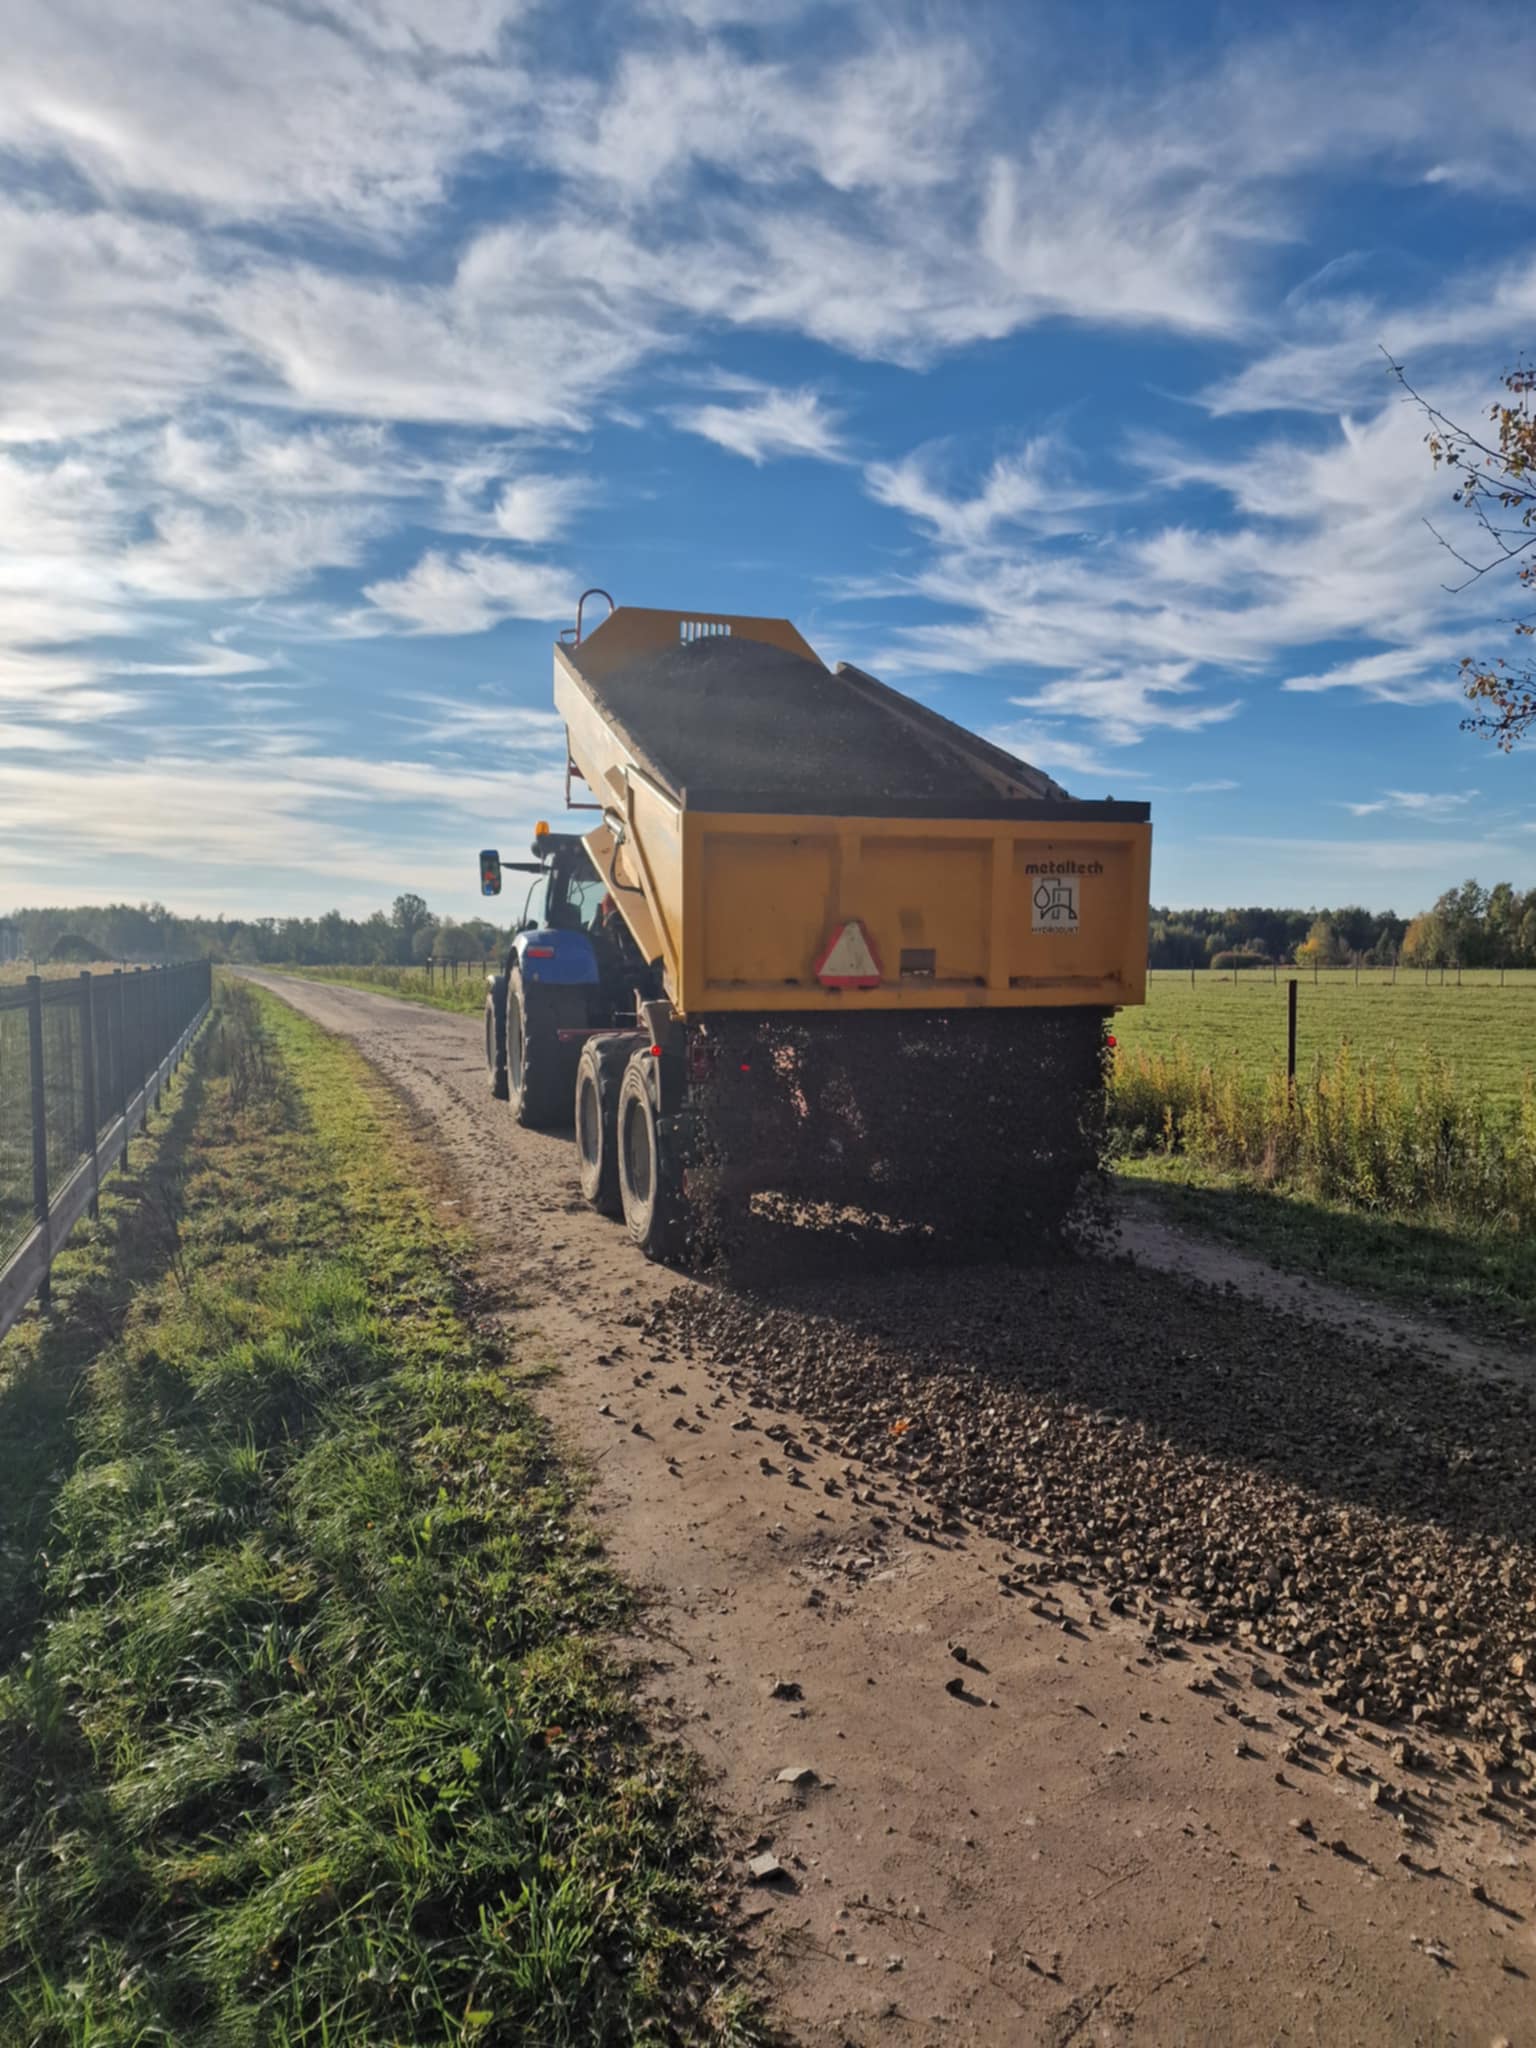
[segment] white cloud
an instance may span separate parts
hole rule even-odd
[[[140,195],[190,204],[216,218],[268,220],[295,212],[387,236],[443,196],[449,175],[474,151],[505,145],[528,87],[520,70],[505,61],[489,62],[511,9],[488,6],[365,6],[303,12],[254,0],[201,0],[193,9],[155,0],[50,0],[7,15],[7,90],[0,104],[0,142],[13,151],[60,158],[107,200]]]
[[[547,101],[548,120],[540,139],[546,159],[572,181],[620,191],[629,200],[654,199],[700,165],[753,183],[780,187],[810,173],[838,192],[870,188],[884,193],[933,185],[957,171],[981,83],[976,55],[959,36],[890,36],[829,64],[812,59],[796,65],[744,58],[719,40],[665,50],[636,50],[621,56],[611,76],[569,81]]]
[[[935,538],[932,557],[887,586],[886,594],[925,598],[950,616],[893,630],[875,662],[896,673],[1022,670],[1042,677],[1041,686],[1014,700],[1035,713],[1086,721],[1104,738],[1120,744],[1158,726],[1195,731],[1236,714],[1232,680],[1296,662],[1286,686],[1297,694],[1344,687],[1386,703],[1425,703],[1457,695],[1450,618],[1470,633],[1495,601],[1491,590],[1474,606],[1448,597],[1438,576],[1439,551],[1422,521],[1444,488],[1426,461],[1417,423],[1390,403],[1368,418],[1347,418],[1302,440],[1271,438],[1238,454],[1211,455],[1172,443],[1132,442],[1128,450],[1140,479],[1115,512],[1126,527],[1074,537],[1034,524],[1063,494],[1040,480],[1050,469],[1038,462],[1021,477],[997,472],[973,498],[952,497],[936,487],[919,457],[876,471],[872,488]],[[1231,511],[1193,524],[1147,522],[1146,507],[1192,487],[1222,495]],[[1319,668],[1314,651],[1324,645],[1334,658]],[[1335,653],[1369,638],[1368,652]],[[1296,651],[1315,657],[1303,669]]]
[[[415,634],[457,635],[483,632],[509,618],[554,619],[574,614],[576,591],[568,575],[548,565],[480,552],[463,552],[452,558],[440,550],[428,550],[403,577],[367,584],[363,593],[373,611],[355,613],[342,623],[342,630],[364,635],[393,631]]]
[[[128,870],[149,893],[173,894],[179,906],[209,909],[324,908],[335,902],[366,911],[402,887],[421,888],[441,907],[458,894],[468,912],[475,894],[472,850],[499,832],[527,830],[559,795],[559,776],[547,760],[502,770],[285,750],[254,733],[238,733],[227,756],[205,742],[195,753],[169,744],[150,760],[81,758],[23,761],[0,749],[0,865],[15,904],[23,876],[33,875],[36,900],[106,900],[122,891],[121,874]]]
[[[112,663],[112,673],[122,675],[156,675],[190,678],[220,678],[263,673],[286,665],[286,657],[279,652],[259,655],[221,644],[183,650],[156,660],[120,661]]]
[[[769,459],[796,456],[829,461],[844,459],[838,418],[815,392],[808,390],[768,390],[743,405],[710,404],[673,411],[672,421],[683,430],[704,437],[758,465]]]
[[[77,735],[57,726],[0,720],[0,753],[6,749],[51,752],[80,750],[84,742]]]
[[[1376,701],[1398,704],[1416,704],[1452,700],[1462,695],[1457,675],[1457,643],[1439,637],[1350,659],[1313,673],[1285,677],[1281,687],[1288,692],[1314,694],[1349,687]]]
[[[1065,737],[1060,731],[1038,725],[1013,724],[994,727],[985,735],[994,743],[1035,767],[1090,781],[1107,778],[1111,781],[1134,782],[1143,779],[1140,772],[1117,761],[1111,763],[1097,746]]]
[[[1053,715],[1068,715],[1093,721],[1108,742],[1123,744],[1140,739],[1149,727],[1163,727],[1187,732],[1232,719],[1241,707],[1239,699],[1218,703],[1182,701],[1198,695],[1198,686],[1189,679],[1189,664],[1163,664],[1149,671],[1060,678],[1032,694],[1011,698],[1018,707]]]
[[[1000,527],[1024,524],[1037,531],[1060,531],[1081,523],[1074,515],[1104,501],[1101,493],[1086,489],[1071,478],[1069,452],[1058,436],[1032,438],[1015,454],[996,457],[974,495],[965,497],[947,493],[934,477],[934,451],[919,450],[896,462],[871,464],[865,471],[866,488],[875,500],[918,521],[949,547],[986,547]]]
[[[497,533],[514,542],[541,544],[559,536],[590,497],[590,487],[581,479],[532,474],[510,480],[502,489],[494,508],[491,520]]]
[[[1476,802],[1481,794],[1477,790],[1437,793],[1388,790],[1375,800],[1346,802],[1342,807],[1358,818],[1393,810],[1418,816],[1429,822],[1454,818],[1469,804]]]

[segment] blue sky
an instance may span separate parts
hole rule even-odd
[[[1155,898],[1175,904],[1358,901],[1409,912],[1467,874],[1536,885],[1536,749],[1507,760],[1458,730],[1457,656],[1503,649],[1511,586],[1447,593],[1452,565],[1423,522],[1454,519],[1381,347],[1452,412],[1474,419],[1536,329],[1536,25],[1505,9],[802,5],[795,0],[309,0],[286,7],[249,0],[23,0],[11,10],[0,126],[0,904],[156,896],[185,911],[366,910],[409,886],[452,916],[475,912],[474,849],[515,843],[560,803],[560,732],[549,710],[549,644],[590,582],[629,602],[791,615],[827,659],[851,658],[1047,767],[1079,795],[1148,796],[1156,817]]]

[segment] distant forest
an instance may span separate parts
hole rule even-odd
[[[1334,910],[1240,909],[1152,910],[1150,922],[1149,964],[1155,968],[1266,965],[1272,962],[1322,966],[1375,965],[1494,967],[1536,966],[1536,888],[1523,894],[1505,881],[1488,888],[1472,880],[1442,894],[1431,908],[1409,919],[1352,905]]]
[[[108,959],[143,961],[200,956],[243,964],[359,965],[483,958],[505,948],[509,930],[478,919],[459,923],[436,916],[421,896],[407,893],[363,920],[332,911],[315,918],[179,917],[160,904],[56,907],[16,911],[0,922],[0,959],[10,952],[41,961]],[[1488,888],[1469,880],[1411,919],[1351,906],[1338,909],[1153,909],[1150,921],[1150,963],[1155,969],[1297,963],[1305,965],[1536,966],[1536,888],[1522,894],[1507,882]]]

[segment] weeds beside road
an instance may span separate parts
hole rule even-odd
[[[729,1998],[711,1998],[723,1955],[709,1894],[715,1848],[681,1766],[647,1742],[601,1642],[629,1607],[576,1516],[572,1489],[514,1375],[471,1334],[461,1316],[457,1253],[416,1185],[390,1100],[353,1052],[269,998],[235,985],[154,1142],[56,1273],[56,1314],[20,1325],[0,1352],[0,1831],[9,1895],[0,1948],[0,2034],[29,2044],[475,2042],[592,2043],[749,2038],[752,2027]]]
[[[1491,1099],[1431,1057],[1406,1076],[1393,1063],[1357,1062],[1348,1046],[1288,1082],[1283,1066],[1249,1067],[1236,1058],[1201,1063],[1180,1044],[1170,1052],[1119,1050],[1111,1088],[1111,1121],[1124,1169],[1163,1187],[1177,1219],[1290,1264],[1425,1307],[1453,1311],[1509,1336],[1523,1334],[1536,1316],[1536,1089],[1528,1075],[1515,1100]]]

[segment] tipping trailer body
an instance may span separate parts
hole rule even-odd
[[[842,1247],[853,1238],[1014,1256],[1070,1237],[1101,1150],[1109,1013],[1144,998],[1150,828],[1144,803],[1076,802],[1044,773],[846,664],[830,670],[785,620],[621,608],[585,637],[579,623],[555,648],[554,689],[568,740],[567,800],[592,821],[580,838],[538,828],[534,882],[504,964],[486,992],[486,1059],[491,1088],[525,1125],[572,1127],[581,1192],[653,1258],[741,1257],[785,1231]],[[482,888],[501,889],[500,855],[482,854]]]
[[[1146,804],[1077,801],[1037,770],[846,664],[829,671],[787,620],[620,608],[582,641],[555,647],[554,701],[567,726],[570,762],[605,815],[584,840],[644,958],[659,962],[667,995],[678,1014],[971,1010],[1076,1006],[1102,1010],[1144,1000],[1151,839]],[[860,986],[829,986],[820,967],[833,936],[856,920],[879,969]]]

